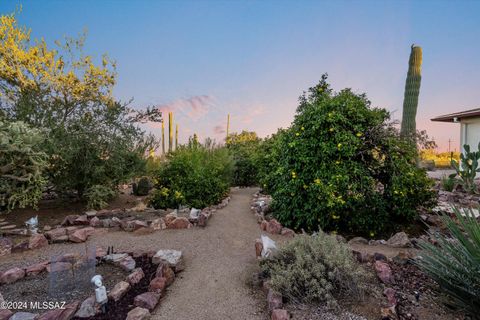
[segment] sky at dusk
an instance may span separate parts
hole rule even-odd
[[[422,80],[417,119],[417,129],[426,129],[444,151],[447,147],[449,138],[453,140],[452,149],[459,147],[459,125],[430,122],[434,116],[480,107],[480,2],[468,1],[141,1],[32,1],[0,0],[0,13],[12,13],[20,3],[24,9],[17,17],[21,24],[31,28],[33,38],[44,37],[49,44],[66,36],[75,36],[87,28],[88,34],[85,51],[99,59],[104,52],[117,61],[118,83],[114,92],[116,98],[127,101],[133,98],[134,107],[158,106],[165,111],[174,111],[174,120],[179,123],[181,141],[196,132],[202,139],[208,136],[221,140],[225,135],[227,113],[231,115],[231,131],[252,130],[263,136],[271,135],[280,127],[288,127],[293,119],[298,97],[303,91],[316,84],[324,72],[336,91],[348,86],[358,93],[366,92],[373,105],[391,110],[394,119],[400,120],[410,47],[414,42],[423,48]],[[159,128],[151,127],[152,132],[159,134]]]

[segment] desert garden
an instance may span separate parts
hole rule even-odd
[[[116,83],[116,64],[106,55],[98,62],[84,52],[85,36],[65,39],[54,50],[43,40],[34,40],[27,28],[18,24],[15,13],[0,17],[0,320],[55,319],[281,319],[478,319],[480,308],[480,231],[478,166],[480,147],[465,145],[461,154],[450,155],[449,164],[441,163],[451,171],[433,179],[425,166],[433,141],[416,127],[415,120],[421,77],[421,47],[411,46],[402,123],[395,123],[386,109],[373,106],[366,95],[347,88],[335,91],[324,73],[319,82],[301,94],[292,124],[263,139],[252,131],[227,132],[223,141],[200,140],[195,133],[184,143],[178,142],[178,124],[174,139],[173,114],[168,116],[168,138],[164,133],[167,117],[154,107],[140,108],[114,98],[112,91]],[[161,123],[163,136],[157,137],[145,130],[145,123]]]

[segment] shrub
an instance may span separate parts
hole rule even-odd
[[[312,88],[300,98],[300,103],[294,120],[290,128],[278,132],[271,141],[264,144],[264,160],[259,162],[266,164],[260,175],[264,186],[273,198],[272,208],[274,214],[283,225],[296,229],[303,228],[310,231],[319,229],[359,233],[370,236],[381,233],[413,220],[418,206],[431,207],[434,203],[435,195],[431,188],[433,181],[427,177],[426,172],[416,166],[417,152],[414,144],[399,137],[398,131],[389,121],[389,113],[384,109],[372,108],[365,95],[357,94],[348,89],[336,93],[331,90],[324,76],[318,85]]]
[[[85,197],[87,201],[87,208],[92,209],[102,209],[108,206],[108,201],[114,198],[116,194],[116,192],[110,188],[104,185],[94,185],[90,187],[86,190]]]
[[[36,206],[42,195],[43,188],[46,182],[42,174],[47,167],[46,154],[39,149],[39,144],[43,141],[43,137],[40,131],[32,128],[22,122],[10,122],[0,119],[0,209],[5,207],[8,211],[17,206],[21,208],[28,206]]]
[[[177,208],[185,203],[185,199],[181,192],[171,190],[165,187],[161,187],[158,189],[154,189],[148,199],[148,203],[155,208],[159,209],[159,208],[163,209],[172,208]]]
[[[475,217],[472,209],[465,209],[461,212],[458,208],[454,208],[455,217],[457,221],[446,215],[441,217],[448,230],[450,235],[436,233],[430,235],[438,241],[438,247],[432,244],[424,241],[420,242],[420,246],[423,250],[421,253],[421,259],[416,260],[418,265],[439,284],[440,288],[454,300],[458,306],[465,309],[470,315],[476,319],[480,319],[480,223]]]
[[[477,172],[480,172],[480,168],[478,167],[480,158],[480,142],[478,145],[478,151],[474,152],[470,151],[470,146],[466,144],[464,146],[465,153],[460,154],[460,164],[454,159],[451,160],[452,167],[456,170],[456,173],[451,174],[450,177],[454,178],[458,175],[460,178],[459,182],[463,187],[465,191],[472,193],[476,193],[478,188],[475,182],[475,179]]]
[[[227,149],[213,146],[209,143],[202,145],[192,139],[189,144],[185,146],[179,146],[178,149],[168,154],[166,162],[161,167],[156,176],[157,183],[156,187],[159,191],[166,187],[168,190],[180,192],[183,196],[187,205],[197,208],[202,208],[220,202],[224,196],[228,193],[233,170],[233,161]],[[152,200],[152,205],[158,201]]]
[[[233,133],[228,136],[226,145],[233,157],[235,165],[233,175],[233,185],[238,186],[250,186],[258,184],[257,174],[258,170],[255,161],[256,154],[260,148],[261,140],[255,132],[242,131],[240,134]]]
[[[442,176],[441,181],[442,188],[446,191],[452,192],[454,189],[457,182],[455,178],[448,176],[448,178],[446,175]]]
[[[330,307],[336,307],[338,298],[345,296],[356,299],[361,299],[366,290],[366,284],[369,279],[369,275],[355,260],[348,246],[337,241],[335,236],[326,234],[321,231],[312,236],[299,235],[279,249],[272,258],[262,260],[261,264],[263,272],[270,278],[270,284],[273,290],[280,293],[291,301],[298,302],[318,302],[325,303]]]

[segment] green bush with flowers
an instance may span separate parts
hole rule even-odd
[[[397,130],[389,120],[389,113],[384,109],[370,107],[370,102],[364,94],[357,94],[348,89],[335,93],[327,82],[327,76],[323,75],[321,81],[301,96],[295,119],[290,128],[280,131],[264,143],[263,153],[258,160],[261,170],[260,177],[262,185],[273,197],[272,209],[278,220],[287,227],[311,231],[319,229],[366,235],[372,237],[391,230],[414,219],[418,206],[430,207],[435,204],[432,182],[427,176],[425,171],[416,167],[417,151],[415,145],[400,138]]]

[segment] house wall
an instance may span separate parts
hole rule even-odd
[[[464,143],[470,145],[472,151],[478,151],[478,144],[480,141],[480,118],[473,118],[475,119],[461,120],[461,135],[460,133],[461,141],[461,148],[462,152],[464,151],[463,147]]]

